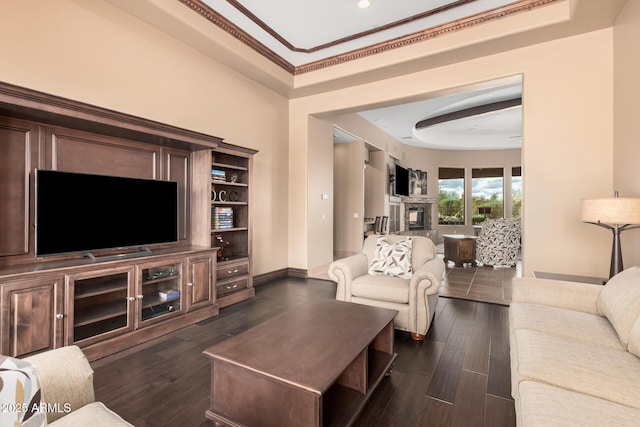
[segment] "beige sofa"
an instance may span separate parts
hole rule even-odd
[[[436,256],[436,249],[432,241],[426,237],[397,235],[381,236],[371,235],[365,241],[361,253],[333,262],[329,268],[329,275],[337,284],[336,300],[338,300],[398,310],[394,322],[394,328],[410,332],[414,340],[423,340],[431,324],[438,300],[438,293],[445,269],[444,262],[441,257]],[[402,242],[409,238],[411,242],[410,267],[411,271],[407,278],[381,274],[369,274],[375,254],[379,239],[386,239],[392,246]]]
[[[513,300],[509,312],[512,394],[515,401],[517,424],[523,426],[639,426],[640,419],[640,267],[632,267],[616,275],[604,286],[573,282],[526,278],[513,279]]]
[[[101,427],[132,426],[101,403],[95,401],[93,382],[93,372],[83,352],[75,345],[48,351],[22,359],[15,359],[0,355],[0,397],[4,407],[12,409],[1,414],[0,425],[20,425],[24,427],[49,426],[62,427],[66,426]],[[33,411],[34,407],[40,410]]]

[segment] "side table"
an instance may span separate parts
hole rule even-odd
[[[462,267],[464,263],[471,263],[474,267],[476,264],[476,236],[462,235],[443,235],[444,241],[444,260],[446,264],[449,260],[453,261],[457,267]]]

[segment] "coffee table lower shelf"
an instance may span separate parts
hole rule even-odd
[[[395,311],[330,300],[330,303],[300,307],[291,313],[266,322],[240,335],[208,349],[204,353],[212,359],[212,407],[206,413],[207,418],[223,425],[234,426],[319,426],[327,427],[348,426],[353,424],[376,388],[390,371],[397,355],[393,350],[393,321]],[[341,322],[349,319],[358,323],[361,319],[368,324],[355,339],[348,329],[335,327],[331,322]],[[252,342],[267,352],[250,354],[248,350]],[[277,342],[271,347],[265,341],[275,338]],[[281,352],[281,365],[273,365],[280,358],[277,352]],[[293,354],[288,351],[295,348],[301,349]],[[325,351],[314,353],[318,348]],[[305,330],[308,334],[296,333]]]
[[[395,353],[392,355],[377,352],[373,369],[369,368],[369,387],[366,393],[362,393],[349,387],[336,383],[329,390],[322,398],[323,402],[323,416],[321,425],[326,426],[347,426],[353,424],[371,396],[380,383],[390,371],[397,355]]]

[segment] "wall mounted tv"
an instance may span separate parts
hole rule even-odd
[[[409,196],[409,173],[408,169],[402,167],[397,164],[395,166],[394,193],[395,195],[402,196]]]
[[[149,245],[177,242],[178,238],[178,187],[176,182],[75,173],[47,170],[35,170],[35,232],[36,257],[72,253],[85,253],[105,249],[145,247]]]

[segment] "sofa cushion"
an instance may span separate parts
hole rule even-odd
[[[93,402],[78,409],[61,418],[54,422],[49,424],[52,427],[74,427],[78,426],[89,427],[106,427],[133,426],[127,422],[100,402]]]
[[[407,304],[409,303],[409,280],[396,277],[369,275],[357,277],[352,283],[351,288],[351,293],[354,297],[358,297],[376,300]]]
[[[619,349],[623,348],[614,329],[605,317],[582,312],[534,303],[512,303],[509,309],[510,321],[511,326],[516,329],[529,329],[563,337],[573,338],[578,340]]]
[[[609,320],[615,329],[623,346],[627,348],[629,341],[629,334],[632,327],[636,321],[640,316],[640,267],[632,267],[619,273],[609,280],[600,294],[598,301],[598,308],[603,315]]]
[[[409,237],[394,243],[389,242],[387,236],[378,236],[376,247],[373,254],[373,258],[370,263],[368,271],[370,275],[380,275],[398,277],[406,279],[411,278],[412,270],[411,256],[413,239]]]
[[[640,410],[584,394],[541,383],[529,381],[524,381],[519,384],[519,393],[521,397],[517,417],[519,426],[543,426],[547,427],[584,426],[637,426],[640,419]]]
[[[562,337],[528,329],[517,329],[512,334],[517,351],[512,352],[512,368],[513,386],[519,388],[519,383],[526,380],[533,380],[568,389],[640,409],[640,359],[626,351],[600,345],[596,345],[570,338]]]

